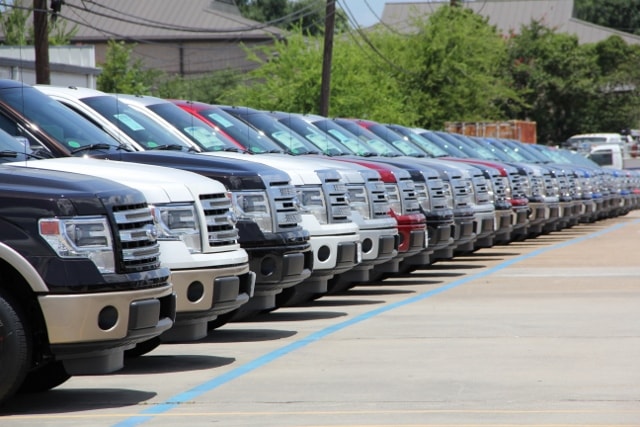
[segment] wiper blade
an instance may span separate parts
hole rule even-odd
[[[17,152],[13,151],[3,150],[4,151],[0,151],[0,157],[10,157],[14,158],[17,157]]]
[[[184,147],[182,145],[176,144],[164,144],[166,145],[161,145],[154,147],[151,148],[154,150],[165,150],[182,151]]]
[[[76,154],[80,152],[86,151],[97,150],[107,150],[115,146],[106,143],[94,143],[96,144],[91,144],[79,147],[70,151],[70,154]]]

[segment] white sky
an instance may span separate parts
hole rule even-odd
[[[379,22],[379,18],[381,18],[385,3],[416,2],[443,1],[441,0],[338,0],[338,6],[346,12],[347,16],[352,15],[360,27],[367,27]]]

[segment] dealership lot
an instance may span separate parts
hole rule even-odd
[[[7,403],[2,414],[2,426],[134,425],[315,426],[477,426],[491,425],[580,426],[640,425],[640,266],[637,261],[640,232],[640,212],[635,211],[626,216],[578,226],[530,240],[482,250],[371,286],[356,287],[344,295],[326,296],[305,307],[283,308],[250,321],[227,324],[198,343],[163,345],[147,355],[128,362],[124,370],[113,375],[96,377],[75,377],[58,388],[42,394],[20,395]]]

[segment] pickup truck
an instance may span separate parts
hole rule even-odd
[[[219,157],[265,165],[276,168],[288,174],[296,190],[298,200],[301,204],[301,224],[309,233],[309,241],[313,249],[313,270],[310,277],[297,286],[295,290],[307,295],[320,295],[328,291],[329,280],[356,268],[362,262],[362,251],[358,225],[352,221],[351,209],[348,203],[348,190],[340,174],[334,169],[297,159],[293,163],[289,157],[253,156],[220,148],[216,145],[222,142],[222,136],[214,137],[212,127],[169,101],[149,96],[118,95],[119,99],[133,107],[144,108],[160,123],[170,125],[192,141],[196,150],[204,150],[202,154],[208,157]]]
[[[141,164],[132,165],[124,162],[109,162],[97,159],[65,158],[35,160],[7,164],[9,165],[80,173],[108,179],[133,186],[144,194],[151,208],[158,231],[158,243],[160,247],[160,262],[171,270],[171,279],[177,298],[177,314],[174,326],[160,336],[162,342],[192,341],[204,338],[208,332],[208,324],[218,316],[239,308],[248,301],[254,290],[255,274],[249,270],[248,254],[237,242],[238,234],[230,201],[222,184],[190,172],[164,167]],[[145,348],[150,349],[156,343],[148,343]]]
[[[81,174],[16,167],[0,166],[0,274],[3,278],[0,285],[0,403],[19,391],[43,391],[57,386],[73,375],[101,374],[115,371],[123,367],[125,351],[139,343],[151,340],[170,329],[175,317],[176,301],[170,281],[170,269],[161,266],[160,248],[152,215],[144,195],[139,191],[112,181]],[[0,142],[4,155],[18,161],[27,159],[28,154],[16,147],[14,139],[1,133]]]
[[[17,82],[2,80],[0,84],[0,116],[4,119],[0,125],[11,134],[26,138],[31,145],[39,147],[37,153],[52,157],[85,156],[164,166],[193,172],[222,183],[230,193],[232,204],[237,216],[238,242],[249,257],[249,269],[256,274],[254,295],[247,302],[231,312],[220,315],[208,326],[217,328],[236,313],[243,312],[249,313],[275,307],[275,296],[285,288],[299,283],[311,274],[312,262],[308,233],[299,224],[300,218],[295,199],[295,191],[285,173],[266,166],[248,165],[243,162],[226,159],[214,159],[190,153],[162,149],[147,151],[132,151],[137,147],[115,140],[86,118],[93,109],[83,102],[77,105],[88,107],[81,115],[37,89]],[[115,104],[115,98],[107,95],[93,99],[99,104],[106,100],[105,106],[117,109],[123,106]],[[134,123],[124,110],[118,110],[119,118],[130,124]],[[238,205],[238,200],[250,201],[242,205]],[[242,212],[238,211],[239,206],[243,206]]]
[[[587,156],[591,160],[603,167],[609,167],[617,169],[640,169],[640,158],[628,155],[621,144],[602,144],[592,146]]]

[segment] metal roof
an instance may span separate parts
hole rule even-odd
[[[573,18],[573,0],[476,0],[461,2],[462,7],[468,8],[481,15],[487,17],[490,24],[495,26],[506,35],[512,32],[517,33],[522,26],[527,26],[534,20],[549,28],[553,29],[557,32],[575,34],[581,43],[588,43],[600,41],[612,35],[617,35],[630,44],[640,44],[640,37]],[[385,3],[381,23],[402,32],[412,32],[415,28],[414,23],[418,20],[424,19],[442,5],[449,4],[449,1],[443,2],[424,2]]]
[[[59,19],[65,21],[67,30],[76,25],[78,31],[73,38],[73,42],[88,42],[103,41],[111,39],[139,41],[148,40],[162,41],[171,40],[209,40],[214,39],[235,40],[280,38],[284,33],[281,29],[244,18],[238,13],[233,13],[238,9],[233,6],[213,0],[65,0]]]

